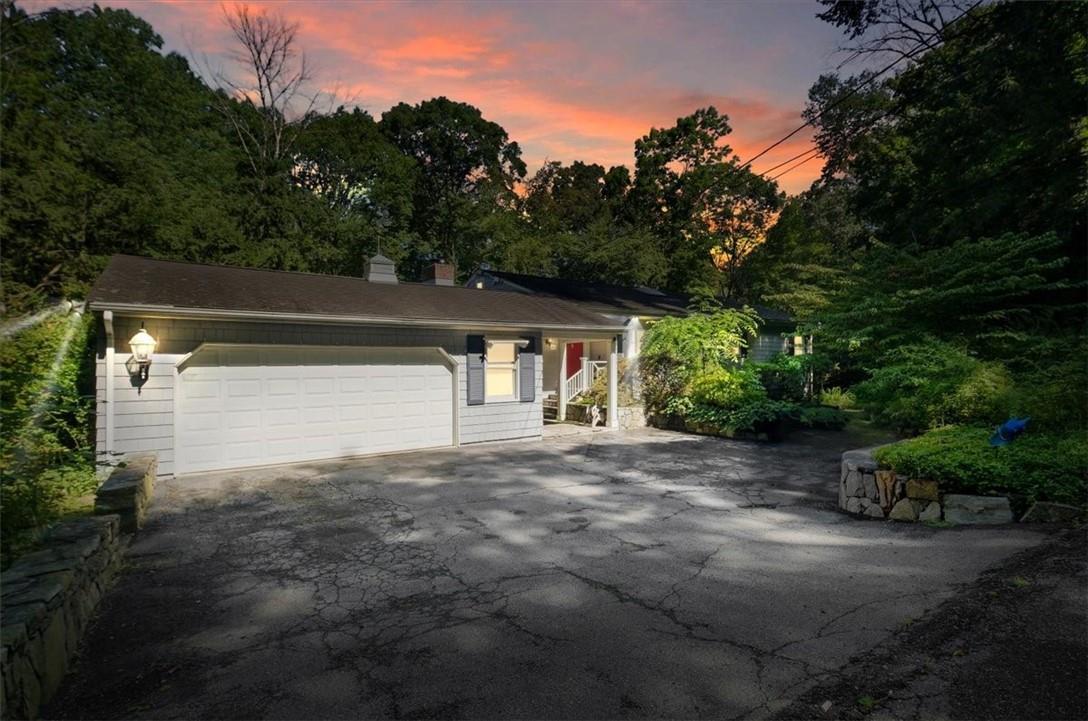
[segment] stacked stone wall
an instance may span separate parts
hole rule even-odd
[[[912,522],[934,522],[945,521],[955,524],[982,524],[1007,523],[1014,520],[1009,501],[1006,497],[956,494],[944,494],[937,480],[907,478],[890,470],[880,468],[874,457],[875,447],[848,451],[842,455],[838,502],[840,508],[850,513],[873,518]]]
[[[122,548],[119,516],[111,514],[64,522],[44,536],[41,549],[19,558],[0,578],[2,593],[2,647],[0,651],[3,707],[0,711],[0,719],[32,719],[57,690],[89,620],[120,567]]]

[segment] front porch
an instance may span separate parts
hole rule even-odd
[[[615,427],[618,382],[619,342],[617,337],[603,338],[544,338],[543,361],[543,402],[545,419],[567,420],[567,407],[570,402],[585,393],[602,378],[606,378],[607,402],[605,409],[609,427]]]

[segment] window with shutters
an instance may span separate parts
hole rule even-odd
[[[506,401],[513,401],[518,399],[518,349],[521,344],[517,341],[503,341],[495,340],[487,342],[487,348],[484,373],[485,377],[484,387],[487,402]]]

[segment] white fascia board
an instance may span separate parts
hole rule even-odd
[[[193,350],[177,359],[174,364],[176,368],[181,368],[192,358],[203,351],[219,349],[232,350],[244,350],[261,349],[278,350],[286,348],[294,350],[300,349],[321,350],[350,348],[355,346],[307,344],[260,343],[234,342],[202,342]],[[394,350],[400,352],[408,352],[435,353],[440,356],[447,365],[452,368],[460,365],[460,361],[441,347],[437,346],[361,346],[369,349],[380,350]]]
[[[550,331],[573,331],[602,334],[602,338],[623,330],[623,325],[587,325],[544,324],[536,322],[500,322],[378,317],[289,313],[258,311],[238,311],[211,309],[201,309],[135,304],[94,302],[89,305],[92,311],[112,311],[118,314],[151,318],[182,318],[268,322],[290,322],[316,324],[401,326],[466,330],[500,330],[514,332],[526,329]]]

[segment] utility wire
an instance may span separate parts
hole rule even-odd
[[[867,121],[870,128],[888,118],[900,114],[902,107],[893,106],[876,116]],[[1014,33],[1008,36],[1009,40],[1017,40],[1021,37],[1034,29],[1034,26],[1024,26]],[[965,67],[945,80],[950,81],[958,80],[964,77],[967,73],[971,71],[971,67]],[[778,174],[768,180],[774,180],[809,161],[806,160],[785,171]],[[763,176],[772,171],[793,160],[793,158],[777,165],[758,174]],[[805,154],[805,152],[793,157],[798,158]],[[819,149],[815,148],[808,151],[815,150]]]
[[[798,154],[786,160],[759,173],[759,175],[764,176],[802,157],[811,153],[819,153],[819,148],[813,147]]]
[[[932,45],[927,42],[920,42],[915,48],[899,56],[893,61],[850,89],[830,103],[819,110],[814,116],[773,143],[762,150],[740,166],[735,169],[736,173],[749,168],[753,162],[788,140],[821,118],[827,112],[837,107],[858,93],[865,87],[873,83],[881,76],[903,61],[911,59],[926,50],[932,49]],[[976,8],[982,4],[983,0],[977,0],[970,7],[943,27],[940,31],[936,31],[931,37],[939,36],[972,12]],[[764,171],[763,175],[771,171]]]
[[[818,155],[814,155],[801,161],[768,179],[772,181],[778,179],[778,178],[819,157]]]

